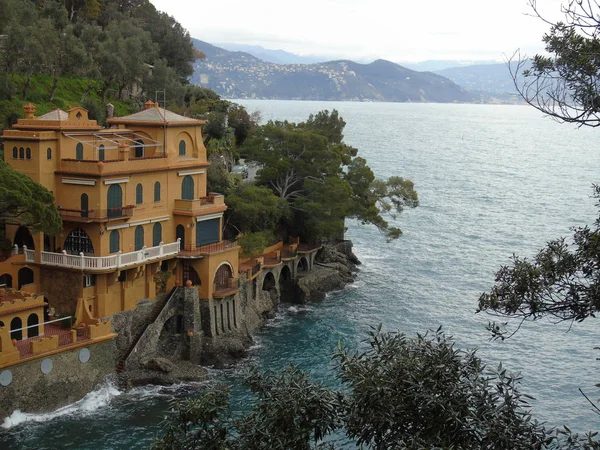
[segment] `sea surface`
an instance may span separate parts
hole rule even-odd
[[[595,384],[600,381],[597,318],[580,323],[527,322],[512,338],[504,342],[492,341],[485,327],[491,316],[475,313],[479,294],[492,287],[495,271],[515,254],[531,256],[549,240],[570,234],[570,227],[592,224],[598,216],[590,185],[600,182],[600,132],[558,123],[525,106],[259,101],[241,100],[250,112],[260,110],[263,119],[299,121],[322,109],[337,109],[346,121],[345,142],[358,148],[378,177],[397,175],[413,179],[422,205],[399,216],[396,224],[405,232],[401,238],[389,244],[375,228],[348,221],[347,237],[354,242],[355,253],[363,263],[357,281],[342,291],[331,293],[325,301],[302,307],[283,304],[278,313],[259,334],[247,360],[228,370],[212,370],[213,377],[231,384],[235,409],[247,409],[252,399],[241,386],[241,375],[249,363],[277,371],[292,362],[311,373],[317,380],[333,381],[331,356],[339,342],[359,347],[369,328],[381,324],[385,330],[400,330],[411,335],[441,326],[461,347],[478,348],[480,356],[492,367],[498,364],[522,374],[522,390],[533,396],[533,416],[553,427],[566,424],[576,431],[600,430],[600,418],[577,389],[581,388],[592,400],[600,396]],[[125,393],[108,384],[76,404],[44,416],[15,413],[1,425],[0,444],[1,449],[135,449],[148,447],[156,436],[170,399],[195,393],[202,385],[141,388]]]

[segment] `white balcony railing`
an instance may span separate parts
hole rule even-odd
[[[63,251],[62,253],[44,252],[40,252],[41,260],[41,265],[47,265],[91,271],[100,271],[123,268],[148,262],[168,256],[175,255],[179,252],[180,243],[179,238],[176,242],[165,244],[161,242],[158,246],[146,248],[134,252],[124,253],[120,252],[113,255],[100,257],[86,256],[82,253],[79,255],[70,255]],[[25,260],[28,262],[35,262],[35,252],[31,250],[25,250]]]

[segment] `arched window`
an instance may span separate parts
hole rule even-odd
[[[24,159],[24,149],[25,148],[21,147],[19,149],[19,159]]]
[[[81,207],[80,206],[81,212],[81,217],[88,217],[89,202],[88,195],[84,193],[84,194],[81,195],[81,199],[80,203]]]
[[[142,184],[137,184],[136,189],[136,204],[142,204],[143,202],[143,188]]]
[[[135,248],[133,248],[137,251],[142,249],[144,245],[144,230],[142,226],[137,226],[135,230]]]
[[[19,247],[27,246],[28,249],[33,250],[35,249],[34,241],[30,231],[27,227],[21,226],[17,229],[14,239],[13,244]]]
[[[17,147],[13,147],[13,158],[16,159],[18,158],[18,151]]]
[[[116,184],[112,184],[109,188],[107,194],[107,198],[108,218],[117,218],[122,216],[122,189],[120,185]]]
[[[34,274],[33,270],[28,267],[24,267],[18,270],[18,287],[19,291],[24,285],[34,284]]]
[[[39,328],[38,326],[39,322],[38,315],[34,313],[33,313],[28,316],[27,321],[27,337],[29,338],[34,337],[39,335]]]
[[[105,159],[105,147],[102,143],[99,147],[99,161],[104,161]]]
[[[86,232],[82,228],[77,228],[70,232],[65,240],[64,245],[64,250],[68,253],[77,255],[81,253],[92,255],[94,254],[94,250],[92,242],[90,238]]]
[[[154,185],[154,202],[160,202],[161,200],[161,187],[160,182],[157,181]]]
[[[31,150],[30,148],[26,148],[26,159],[29,160],[31,159]]]
[[[76,160],[83,160],[83,145],[82,143],[78,143],[76,146]]]
[[[161,222],[156,222],[153,227],[153,246],[158,246],[162,240],[162,227],[160,223]]]
[[[109,252],[111,253],[115,253],[119,251],[120,247],[120,238],[119,231],[117,230],[112,230],[110,236],[110,245]]]
[[[51,148],[47,148],[47,160],[51,160],[52,158],[52,150]]]
[[[140,139],[136,141],[136,145],[134,146],[135,156],[137,158],[143,158],[144,156],[144,142]]]
[[[11,320],[10,327],[10,331],[11,329],[10,335],[11,339],[20,340],[22,339],[22,322],[20,318],[19,317],[15,317]]]
[[[182,199],[187,200],[193,200],[194,198],[194,182],[193,178],[189,175],[187,175],[183,178],[182,185]]]
[[[180,140],[179,145],[179,155],[182,156],[186,155],[186,143],[184,140]]]

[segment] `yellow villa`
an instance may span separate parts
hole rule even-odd
[[[63,222],[63,231],[57,235],[31,234],[27,228],[11,225],[6,225],[6,235],[14,244],[12,255],[0,263],[0,281],[7,293],[0,297],[0,338],[19,340],[28,336],[36,324],[74,315],[82,325],[102,326],[112,314],[133,309],[140,300],[156,298],[156,281],[162,277],[168,289],[189,279],[198,288],[200,298],[209,299],[232,295],[237,291],[238,251],[236,243],[222,241],[222,219],[226,206],[222,195],[206,192],[207,156],[202,137],[202,121],[183,117],[147,101],[144,110],[127,116],[110,118],[106,129],[87,117],[89,112],[79,106],[68,111],[57,110],[36,118],[34,105],[25,106],[25,116],[10,130],[4,131],[5,161],[18,171],[27,175],[54,193],[56,204]],[[37,319],[28,319],[34,311]],[[21,292],[16,298],[13,289]],[[13,306],[18,301],[24,306]]]

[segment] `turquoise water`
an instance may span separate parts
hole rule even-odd
[[[347,236],[355,242],[355,252],[363,263],[357,282],[340,292],[333,293],[324,301],[301,309],[284,306],[257,337],[249,361],[268,369],[279,369],[292,362],[312,372],[317,379],[332,380],[330,357],[339,340],[357,346],[368,328],[382,323],[385,329],[399,329],[411,334],[442,326],[461,346],[478,347],[483,359],[494,365],[501,361],[505,367],[523,373],[523,390],[534,396],[534,416],[552,425],[566,424],[577,430],[600,429],[599,420],[577,389],[582,388],[592,399],[599,396],[594,384],[599,381],[594,318],[581,324],[553,324],[545,322],[527,324],[507,342],[490,342],[485,326],[490,317],[475,313],[478,296],[492,285],[494,271],[514,254],[531,255],[549,240],[569,233],[569,227],[592,223],[598,215],[591,196],[591,183],[599,181],[600,153],[597,143],[598,131],[558,124],[525,106],[341,103],[243,100],[250,111],[260,110],[264,119],[276,118],[298,121],[319,110],[337,108],[347,122],[345,141],[357,147],[378,176],[400,175],[413,179],[420,196],[421,207],[401,214],[398,223],[405,235],[388,245],[376,229],[349,222]],[[169,398],[194,392],[199,386],[183,385],[170,388],[145,388],[122,394],[109,385],[68,409],[51,415],[30,416],[13,415],[13,426],[0,431],[0,448],[146,448],[155,434]],[[233,383],[235,408],[243,408],[250,400],[238,383],[243,364],[227,371],[214,371],[215,376]]]

